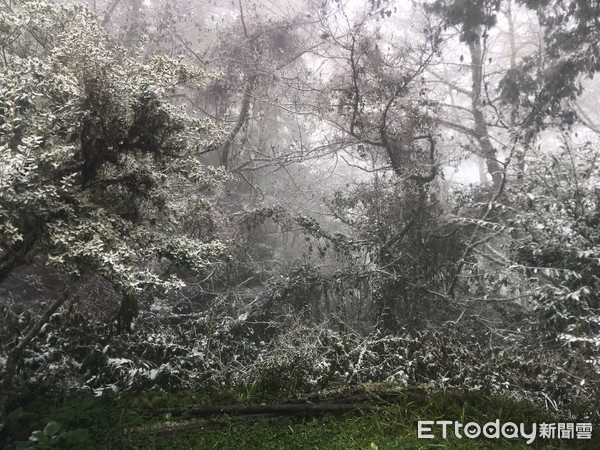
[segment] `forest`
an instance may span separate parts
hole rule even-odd
[[[417,421],[456,420],[578,424],[578,439],[563,432],[534,441],[533,448],[600,448],[600,401],[600,86],[600,0],[0,0],[0,448],[274,448],[375,449],[382,448],[531,448],[524,439],[419,439]]]

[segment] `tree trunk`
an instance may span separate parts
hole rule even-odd
[[[473,86],[471,94],[471,99],[472,113],[474,121],[474,129],[476,137],[480,145],[482,154],[486,161],[488,172],[492,178],[494,187],[498,188],[501,186],[504,176],[504,170],[497,158],[497,152],[491,141],[488,128],[482,108],[483,105],[481,96],[483,84],[483,51],[481,41],[481,33],[479,32],[476,38],[469,42],[469,47],[471,58],[471,66]]]
[[[225,141],[221,147],[220,156],[220,165],[226,169],[228,169],[230,165],[230,154],[231,146],[235,138],[247,120],[250,108],[252,96],[255,84],[257,80],[257,75],[253,74],[253,75],[248,76],[237,121],[234,127],[230,132]]]
[[[489,183],[487,176],[485,160],[484,158],[478,155],[477,158],[478,169],[479,181],[482,186],[488,185]]]
[[[517,173],[516,177],[518,183],[522,183],[524,179],[525,165],[525,151],[526,147],[529,143],[529,133],[525,133],[524,139],[525,143],[519,142],[519,137],[516,133],[517,124],[518,108],[516,104],[511,106],[509,122],[511,140],[515,146],[515,154],[517,165]],[[516,58],[517,50],[515,36],[515,29],[514,18],[512,8],[512,0],[509,0],[507,4],[507,10],[506,15],[508,23],[510,50],[510,70],[515,70],[517,67]]]

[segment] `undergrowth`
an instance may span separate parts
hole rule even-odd
[[[192,413],[175,417],[162,409],[173,407],[239,403],[245,393],[239,391],[162,393],[94,397],[90,395],[58,399],[51,403],[41,399],[11,412],[8,423],[8,448],[107,449],[206,449],[210,448],[279,449],[350,449],[447,448],[478,449],[533,448],[544,449],[567,448],[589,449],[598,448],[599,441],[536,440],[531,446],[519,439],[458,439],[451,434],[447,440],[438,436],[433,440],[417,439],[417,424],[419,420],[452,420],[482,424],[491,421],[523,423],[528,427],[533,423],[557,423],[559,418],[541,410],[529,401],[485,394],[481,392],[464,390],[434,391],[426,387],[408,388],[388,383],[335,388],[319,395],[321,400],[366,395],[373,403],[385,397],[387,403],[379,411],[362,411],[340,415],[318,414],[291,417],[227,416],[195,417]],[[245,401],[256,403],[273,400],[264,394],[258,394]]]
[[[205,314],[168,327],[160,317],[147,317],[129,335],[108,336],[90,325],[85,336],[73,333],[81,324],[65,322],[48,326],[35,346],[24,355],[21,373],[30,381],[21,383],[13,399],[3,438],[6,446],[27,448],[271,448],[265,443],[273,441],[276,448],[417,448],[430,446],[416,440],[416,420],[471,420],[482,424],[490,421],[539,422],[591,422],[599,426],[600,397],[598,373],[588,369],[572,351],[543,351],[516,339],[497,345],[484,345],[475,337],[446,331],[404,332],[391,336],[375,332],[366,336],[335,324],[311,325],[287,318],[285,322],[260,323],[250,315]],[[176,418],[158,410],[171,407],[332,400],[358,394],[374,399],[386,388],[384,401],[392,390],[393,398],[379,410],[341,416],[305,416],[293,418],[261,418],[219,417],[201,420],[188,413]],[[506,448],[516,442],[486,442],[478,444],[462,440],[459,448]],[[60,351],[56,350],[56,337],[78,335],[78,339],[62,339]],[[452,448],[460,443],[440,441],[441,448]],[[537,446],[566,444],[538,442]]]

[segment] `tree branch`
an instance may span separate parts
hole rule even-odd
[[[39,334],[43,326],[48,323],[51,317],[69,298],[70,294],[67,288],[61,297],[57,299],[47,308],[36,322],[32,325],[27,333],[18,343],[18,344],[9,351],[6,358],[4,374],[0,394],[0,423],[2,423],[6,413],[6,409],[9,405],[9,402],[13,393],[14,378],[17,371],[17,366],[22,354],[25,349]]]

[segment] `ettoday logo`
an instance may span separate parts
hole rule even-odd
[[[418,439],[432,439],[436,438],[435,430],[444,439],[448,438],[449,433],[453,432],[455,437],[459,439],[466,438],[474,439],[482,436],[489,439],[498,439],[502,438],[511,439],[525,439],[527,444],[531,444],[536,438],[555,439],[591,439],[592,423],[568,423],[538,424],[534,423],[530,425],[518,424],[511,422],[502,423],[498,420],[481,425],[472,421],[464,425],[460,422],[445,420],[437,421],[418,421]]]

